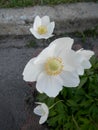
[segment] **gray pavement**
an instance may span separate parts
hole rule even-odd
[[[27,63],[30,58],[34,56],[36,51],[34,48],[30,48],[30,49],[22,47],[23,48],[19,48],[11,46],[9,47],[4,45],[4,47],[0,47],[0,130],[21,130],[26,121],[28,116],[28,113],[26,109],[26,104],[25,99],[26,99],[28,94],[32,94],[30,93],[34,91],[33,87],[32,89],[23,81],[22,76],[22,72],[26,63]],[[13,42],[13,44],[22,44],[20,43],[24,40],[19,38],[17,43],[17,39],[15,43],[15,39],[11,41],[11,39],[7,41],[7,38],[5,44],[11,44],[8,42]],[[34,130],[40,130],[40,127],[43,128],[42,126],[35,126]],[[5,40],[1,40],[0,43],[1,46],[3,41]],[[32,110],[32,117],[34,116],[33,113],[33,107]],[[35,118],[32,120],[36,120],[36,116]],[[35,122],[38,122],[38,118],[37,121]]]
[[[25,102],[24,102],[26,94],[29,90],[29,89],[26,84],[24,84],[23,80],[21,75],[23,67],[23,64],[25,60],[23,62],[23,56],[26,56],[22,54],[19,53],[21,52],[17,49],[13,49],[10,48],[6,49],[0,49],[0,93],[1,91],[0,100],[2,95],[2,99],[1,101],[6,106],[3,106],[2,107],[2,103],[0,109],[3,109],[3,111],[5,108],[4,114],[4,115],[0,116],[0,121],[2,118],[2,116],[6,117],[5,119],[4,117],[3,124],[4,128],[0,130],[9,130],[11,129],[7,126],[12,122],[6,122],[7,119],[8,121],[10,117],[13,117],[13,119],[15,123],[16,128],[16,130],[22,125],[26,118],[26,113],[24,108]],[[14,130],[14,124],[13,122],[12,125],[12,130]],[[9,110],[11,114],[8,117],[8,112]],[[2,128],[1,125],[0,123],[0,128]],[[1,108],[4,107],[4,109]],[[7,105],[6,103],[7,101]]]
[[[5,9],[0,9],[0,35],[26,35],[30,34],[29,28],[32,27],[33,22],[36,15],[38,15],[41,17],[45,15],[51,16],[50,17],[51,21],[55,21],[56,23],[55,33],[58,34],[60,34],[66,32],[82,31],[84,30],[95,26],[98,25],[98,3],[91,2],[87,3],[79,2],[80,3],[70,4],[66,4],[54,6],[37,6],[26,8]]]

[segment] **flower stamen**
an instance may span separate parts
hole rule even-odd
[[[37,32],[41,35],[42,35],[47,33],[47,27],[42,25],[38,27]]]
[[[62,59],[58,57],[57,58],[53,57],[54,58],[49,57],[51,58],[48,58],[45,64],[45,69],[47,74],[49,75],[53,75],[53,76],[57,75],[62,72],[64,66],[63,65]]]

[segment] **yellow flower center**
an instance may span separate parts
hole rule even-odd
[[[42,25],[38,27],[37,31],[40,35],[48,33],[47,32],[47,27]]]
[[[48,58],[45,64],[45,69],[47,74],[49,75],[53,75],[53,76],[57,75],[62,72],[63,68],[63,64],[62,59],[57,57],[58,58],[52,57],[54,58]]]

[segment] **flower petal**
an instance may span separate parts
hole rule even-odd
[[[39,121],[39,124],[42,124],[47,120],[48,116],[49,115],[45,115],[41,117]]]
[[[36,58],[32,58],[27,64],[24,69],[23,74],[23,79],[26,81],[32,82],[37,80],[37,78],[39,75],[42,70],[43,72],[43,66],[40,64],[36,64],[33,62],[37,59]]]
[[[33,26],[34,30],[37,30],[38,26],[42,25],[41,24],[41,18],[38,16],[36,16],[34,20],[34,22]]]
[[[93,51],[80,49],[81,50],[76,51],[76,53],[78,56],[79,54],[81,58],[79,59],[81,59],[80,62],[80,63],[84,69],[89,69],[91,66],[91,64],[89,60],[94,54],[94,52]]]
[[[36,108],[35,107],[33,112],[38,115],[41,116],[43,115],[41,105],[38,105]]]
[[[85,60],[81,63],[84,69],[88,69],[91,68],[91,62],[90,64],[89,60]]]
[[[81,55],[88,60],[94,55],[94,52],[93,51],[80,49],[80,51],[79,49],[76,53],[80,54]]]
[[[73,39],[72,39],[68,37],[62,37],[64,38],[59,38],[53,41],[50,45],[50,46],[55,44],[56,46],[55,51],[55,55],[57,56],[61,55],[60,54],[64,49],[64,51],[69,50],[71,50],[73,43]]]
[[[84,71],[84,70],[80,62],[81,58],[81,56],[76,54],[76,52],[72,50],[64,50],[66,51],[63,50],[60,54],[59,56],[63,59],[64,66],[64,70],[69,71],[76,71],[79,75],[83,75]]]
[[[47,113],[48,115],[49,111],[48,106],[44,103],[42,103],[42,107],[46,114]]]
[[[44,103],[42,103],[42,106],[41,106],[44,111],[45,114],[40,118],[39,123],[39,124],[43,124],[47,119],[48,118],[49,110],[46,104]]]
[[[43,40],[44,39],[47,39],[53,36],[54,35],[50,34],[46,33],[48,34],[42,35]]]
[[[37,31],[33,29],[35,28],[30,28],[30,32],[38,39],[42,39],[43,37],[36,32]]]
[[[50,76],[43,72],[39,75],[37,82],[36,87],[39,92],[44,92],[45,93],[50,97],[56,97],[62,89],[63,82],[62,81],[60,77],[58,76]]]
[[[43,26],[44,25],[46,26],[50,23],[50,19],[49,16],[44,16],[41,18],[41,22]]]
[[[55,45],[51,46],[50,48],[50,46],[46,47],[37,57],[35,61],[35,63],[39,64],[40,63],[45,63],[47,59],[47,58],[55,56],[54,55]]]
[[[51,23],[47,25],[48,33],[50,35],[53,33],[55,25],[55,22],[51,22]]]
[[[74,72],[63,71],[60,75],[63,81],[63,85],[67,87],[75,87],[79,85],[80,81],[79,76]]]

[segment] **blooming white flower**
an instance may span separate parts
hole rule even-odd
[[[38,16],[36,16],[34,20],[34,23],[32,28],[30,28],[31,33],[38,39],[49,39],[47,38],[54,36],[52,35],[55,25],[55,23],[54,22],[50,22],[50,18],[47,16],[45,16],[41,18]]]
[[[50,97],[56,97],[63,88],[63,86],[70,87],[75,87],[79,85],[80,81],[79,77],[76,71],[76,68],[77,66],[80,67],[80,71],[81,70],[81,66],[78,65],[80,65],[79,61],[78,61],[80,57],[76,54],[76,52],[71,49],[73,43],[73,39],[67,37],[65,38],[60,38],[54,41],[36,57],[31,59],[27,64],[24,69],[23,74],[23,79],[30,82],[37,81],[36,85],[36,89],[41,93],[45,93]]]
[[[34,109],[34,113],[42,117],[40,119],[39,121],[39,124],[42,124],[47,120],[49,112],[48,106],[44,103],[37,102],[39,103],[36,104],[40,104],[35,108]]]

